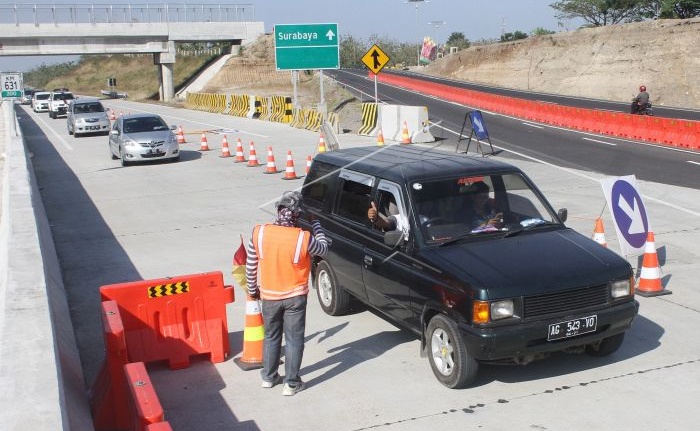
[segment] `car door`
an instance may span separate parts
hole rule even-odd
[[[394,247],[386,245],[384,241],[384,232],[380,229],[374,228],[370,231],[363,250],[362,275],[369,300],[377,309],[403,324],[409,327],[417,327],[417,317],[412,310],[409,286],[415,276],[411,258],[406,252],[408,245],[406,241],[410,235],[407,213],[407,206],[399,185],[383,179],[379,179],[373,199],[380,213],[389,211],[398,220],[396,228],[403,232],[403,239],[400,244]],[[386,203],[392,197],[395,210],[391,210],[392,202]]]

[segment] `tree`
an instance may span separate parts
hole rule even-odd
[[[562,19],[570,19],[579,18],[593,26],[602,26],[628,22],[639,21],[643,19],[650,0],[560,0],[549,6],[558,11],[555,18]]]
[[[347,68],[362,67],[362,63],[361,58],[369,48],[365,43],[351,36],[340,37],[340,43],[339,47],[340,55],[340,64],[342,68]]]
[[[527,34],[521,31],[516,31],[512,33],[508,32],[503,34],[500,39],[501,42],[513,41],[527,38],[528,36]]]
[[[448,38],[445,45],[449,47],[457,47],[459,50],[468,48],[471,45],[469,40],[465,38],[464,33],[460,32],[452,32]]]
[[[532,35],[538,36],[545,35],[553,34],[556,32],[549,30],[548,30],[542,27],[537,27],[532,31]]]
[[[680,1],[670,0],[648,0],[644,10],[645,14],[645,17],[653,19],[663,18],[672,19],[685,19],[700,16],[700,0],[684,0]]]

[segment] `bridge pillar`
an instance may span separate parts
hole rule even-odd
[[[171,101],[174,97],[174,88],[173,71],[175,60],[175,45],[173,41],[168,41],[168,52],[156,53],[154,55],[154,64],[159,65],[159,80],[160,86],[159,93],[161,101]]]

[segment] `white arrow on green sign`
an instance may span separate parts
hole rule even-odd
[[[274,26],[275,46],[275,61],[277,70],[337,69],[339,68],[339,58],[338,27],[336,23],[328,23],[326,24],[278,24]]]

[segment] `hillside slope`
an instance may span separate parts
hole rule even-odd
[[[535,36],[520,41],[473,47],[445,57],[415,71],[427,74],[516,89],[618,101],[629,101],[637,92],[640,84],[647,86],[654,104],[670,106],[700,108],[700,18],[686,20],[661,20],[583,29],[543,36]]]

